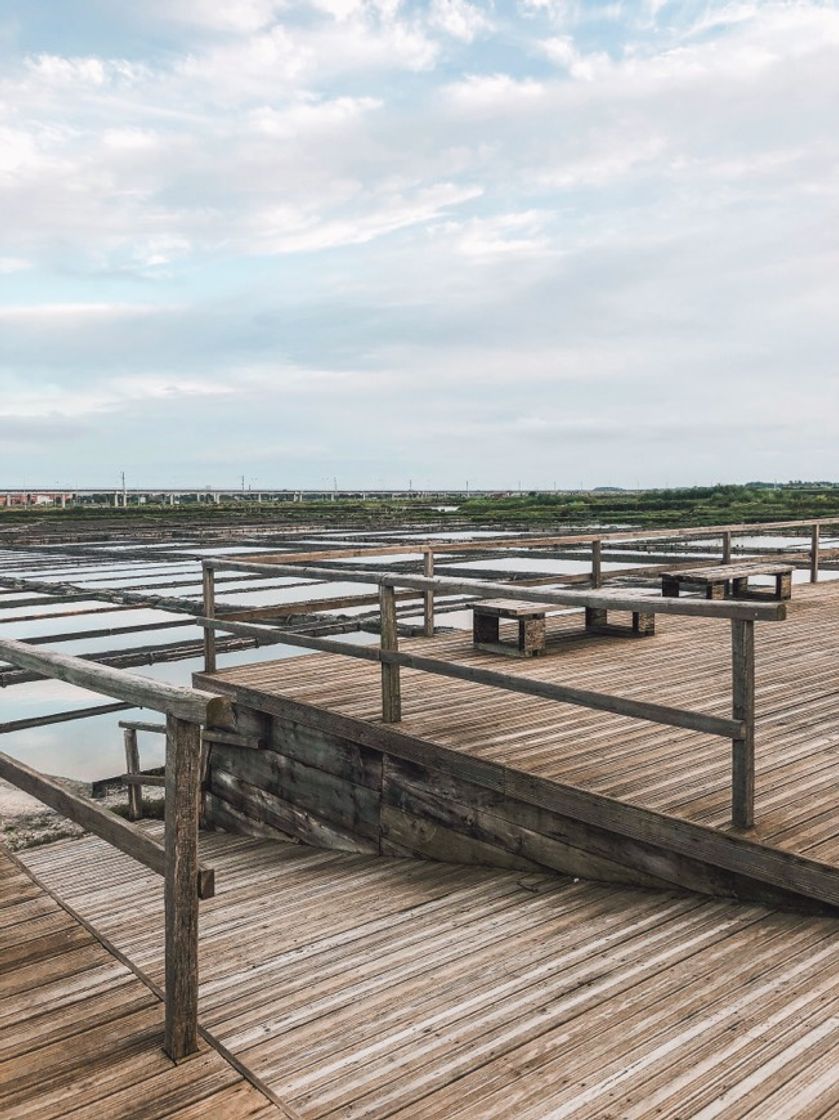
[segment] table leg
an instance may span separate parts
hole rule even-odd
[[[485,614],[477,610],[473,610],[473,640],[475,644],[491,644],[499,642],[499,617]]]
[[[585,610],[585,630],[591,632],[596,632],[599,628],[607,626],[607,610],[598,608],[587,608]]]
[[[738,598],[747,594],[748,588],[749,576],[737,577],[732,580],[732,594],[734,598]]]
[[[791,599],[792,589],[792,573],[781,573],[776,576],[776,597],[780,600],[787,600]]]
[[[634,632],[642,636],[653,636],[655,633],[655,613],[633,612],[632,619],[632,626]]]
[[[662,582],[661,593],[663,597],[679,597],[680,589],[679,581],[675,579],[671,579],[666,577],[662,577]]]
[[[535,656],[545,651],[545,618],[527,620],[519,620],[519,651],[524,656]]]

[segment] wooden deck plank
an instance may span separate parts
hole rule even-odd
[[[309,849],[290,843],[214,833],[202,835],[202,856],[217,868],[218,895],[202,905],[200,1021],[304,1120],[553,1120],[561,1115],[586,1120],[750,1116],[820,1120],[836,1102],[836,1080],[828,1073],[839,1049],[839,919],[778,912],[729,900],[572,881],[568,878]],[[133,877],[135,907],[125,908],[126,856],[108,855],[108,881],[94,874],[106,845],[92,837],[24,852],[26,861],[56,892],[72,891],[73,905],[128,957],[159,974],[161,913],[153,904],[155,876],[140,869]],[[217,1086],[207,1098],[221,1109],[238,1102],[235,1086]],[[201,1111],[194,1101],[170,1115],[195,1120]]]
[[[165,1120],[185,1113],[187,1109],[227,1091],[220,1114],[232,1120],[248,1117],[287,1116],[206,1041],[195,1058],[175,1066],[163,1052],[163,1006],[158,995],[100,942],[92,932],[53,898],[0,847],[0,882],[6,889],[9,915],[18,908],[29,916],[4,926],[0,965],[0,1114],[20,1120],[44,1120],[71,1117],[75,1120],[102,1120],[103,1116],[132,1120]],[[25,901],[14,903],[15,894]]]

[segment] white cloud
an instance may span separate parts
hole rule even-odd
[[[834,108],[839,98],[839,5],[814,3],[599,5],[534,1],[518,11],[468,0],[231,0],[231,4],[152,1],[131,10],[131,50],[106,20],[89,42],[112,44],[100,57],[90,45],[65,58],[52,47],[5,63],[0,74],[0,207],[4,220],[0,277],[22,305],[3,310],[4,368],[15,376],[20,423],[108,414],[114,443],[135,438],[119,418],[165,401],[184,447],[192,446],[180,406],[190,401],[190,423],[216,424],[222,385],[226,420],[307,434],[305,445],[361,455],[346,430],[422,428],[444,467],[482,448],[480,435],[455,452],[445,444],[464,410],[491,408],[480,387],[490,383],[521,453],[549,462],[551,441],[527,437],[556,431],[551,405],[582,441],[593,409],[609,413],[608,431],[662,404],[661,384],[679,383],[681,404],[697,422],[712,423],[720,398],[777,435],[777,418],[803,414],[793,399],[806,385],[819,405],[813,446],[832,448],[839,432],[830,407],[837,369],[835,220],[839,202],[839,149]],[[353,409],[353,388],[376,391],[376,409]],[[266,406],[255,419],[240,402],[259,390]],[[690,384],[717,385],[717,401],[692,395]],[[536,390],[546,403],[543,415],[526,398]],[[388,451],[408,455],[404,434]],[[288,418],[276,383],[294,403]]]
[[[439,29],[456,39],[470,44],[479,34],[492,30],[493,25],[487,14],[477,6],[465,0],[431,0],[429,21],[431,26]]]

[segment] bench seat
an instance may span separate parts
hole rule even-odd
[[[705,588],[706,598],[716,600],[727,598],[771,598],[781,600],[791,599],[793,565],[744,561],[733,564],[709,566],[677,570],[661,574],[663,596],[678,597],[682,585],[697,585]],[[775,577],[775,593],[750,591],[748,586],[751,576],[767,575]]]
[[[546,613],[559,610],[555,604],[537,603],[515,600],[499,599],[473,602],[473,643],[475,649],[485,652],[501,653],[509,656],[528,657],[538,656],[546,652]],[[585,633],[595,635],[646,637],[655,633],[655,614],[638,611],[632,613],[632,627],[608,625],[606,608],[593,608],[585,607]],[[517,641],[502,641],[500,637],[500,622],[503,618],[518,622]]]

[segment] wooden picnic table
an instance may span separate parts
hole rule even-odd
[[[662,573],[662,596],[677,597],[683,584],[691,584],[704,587],[706,599],[719,600],[726,598],[767,598],[786,600],[791,599],[793,566],[785,564],[753,562],[744,561],[733,564],[683,569]],[[760,575],[775,576],[775,593],[749,591],[749,578]]]
[[[473,634],[474,648],[486,652],[502,653],[509,656],[528,657],[539,656],[546,651],[546,615],[548,611],[557,612],[557,605],[506,599],[473,602]],[[628,636],[638,637],[651,636],[655,633],[655,615],[640,611],[632,613],[632,627],[608,625],[606,609],[585,607],[585,633],[593,635]],[[518,622],[517,640],[513,642],[500,640],[500,623],[503,618]]]

